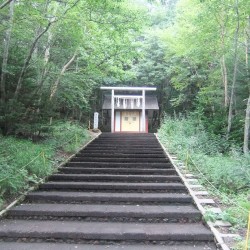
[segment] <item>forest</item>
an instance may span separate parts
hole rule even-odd
[[[249,10],[249,1],[168,1],[149,3],[145,1],[66,1],[3,1],[1,7],[1,94],[0,127],[3,135],[14,135],[33,136],[46,130],[54,119],[74,119],[84,123],[91,117],[94,109],[98,109],[98,90],[101,85],[153,85],[157,86],[160,106],[159,122],[165,114],[186,114],[194,111],[210,132],[224,136],[227,140],[237,142],[246,154],[249,150],[249,59],[250,27]]]
[[[100,86],[156,86],[160,109],[154,130],[158,130],[162,142],[195,172],[198,165],[202,173],[219,190],[221,199],[230,200],[240,205],[231,205],[224,215],[237,227],[246,227],[247,219],[247,212],[250,208],[250,157],[249,153],[250,109],[250,0],[164,0],[160,1],[130,0],[2,0],[0,4],[0,74],[0,196],[2,205],[8,202],[9,197],[16,196],[35,183],[39,183],[44,177],[52,172],[54,164],[58,163],[58,151],[75,152],[88,137],[86,131],[95,111],[100,112],[101,93]],[[38,167],[42,164],[44,168]]]

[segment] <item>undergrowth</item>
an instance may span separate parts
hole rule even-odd
[[[219,198],[225,208],[221,219],[225,219],[233,224],[233,229],[241,229],[242,227],[246,228],[248,213],[250,209],[250,199],[249,195],[250,185],[250,156],[244,156],[239,148],[218,135],[212,135],[205,131],[202,125],[190,117],[188,118],[174,118],[166,117],[161,126],[158,132],[160,140],[166,147],[170,153],[174,153],[178,158],[184,162],[188,169],[201,177],[201,180],[206,187]]]
[[[10,136],[6,137],[0,135],[0,208],[8,201],[21,194],[31,186],[31,185],[39,183],[41,180],[55,171],[55,167],[64,159],[71,154],[75,152],[89,139],[89,135],[86,129],[77,123],[74,122],[58,121],[51,127],[51,132],[43,136],[39,141],[35,143],[27,139],[22,139]]]

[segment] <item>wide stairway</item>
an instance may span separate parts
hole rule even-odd
[[[29,193],[24,203],[10,210],[5,218],[0,221],[0,250],[73,250],[77,249],[86,250],[120,249],[129,250],[192,250],[215,250],[214,236],[208,228],[203,224],[200,212],[196,208],[191,197],[153,134],[119,134],[103,133],[62,167],[34,192]]]

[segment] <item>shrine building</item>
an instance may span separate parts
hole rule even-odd
[[[159,110],[158,102],[156,96],[151,94],[153,91],[157,91],[155,87],[101,87],[101,90],[105,91],[103,103],[102,110],[106,111],[111,124],[111,132],[137,132],[148,133],[150,123],[152,123],[154,114]]]

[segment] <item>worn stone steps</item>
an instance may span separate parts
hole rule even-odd
[[[10,250],[15,249],[31,249],[70,250],[74,249],[95,250],[106,249],[149,250],[160,250],[164,249],[173,250],[216,249],[211,231],[203,224],[201,214],[196,207],[188,191],[153,134],[116,134],[104,133],[82,150],[67,163],[58,168],[58,172],[49,177],[47,182],[40,185],[39,189],[28,194],[23,204],[11,209],[4,220],[0,220],[0,249]]]
[[[180,182],[181,180],[179,176],[175,175],[169,175],[165,176],[161,175],[130,175],[132,174],[127,175],[97,174],[55,174],[49,177],[50,182],[51,181],[58,181],[56,180],[63,181],[91,181],[95,182],[96,181],[111,181],[130,182]]]
[[[111,218],[115,217],[138,218],[165,218],[166,220],[173,219],[184,219],[184,218],[200,220],[201,216],[200,212],[193,206],[191,205],[176,206],[166,205],[159,206],[153,205],[93,205],[66,204],[62,206],[61,204],[24,204],[10,210],[9,216],[30,216],[42,216],[65,217],[92,217]]]
[[[139,169],[131,168],[117,168],[97,167],[93,168],[89,167],[62,167],[58,169],[60,173],[69,173],[75,174],[79,173],[97,174],[130,174],[128,173],[135,175],[143,175],[148,174],[152,175],[167,174],[174,174],[177,172],[173,169],[156,169],[158,168],[152,169],[147,169],[141,168],[143,169],[137,168]]]
[[[156,165],[159,163],[163,163],[165,164],[168,160],[165,158],[132,158],[114,157],[91,157],[85,157],[87,156],[81,157],[78,156],[71,159],[71,162],[89,162],[87,163],[96,162],[108,163],[109,164],[115,162],[119,164],[124,163],[131,163],[138,164],[142,165],[144,163],[147,165],[149,165],[149,163],[152,163],[152,166]],[[162,164],[161,166],[163,166]]]
[[[149,142],[141,143],[137,142],[129,143],[131,142],[125,143],[111,143],[113,142],[108,143],[104,143],[102,144],[98,142],[94,142],[96,143],[91,143],[85,148],[94,148],[92,147],[101,148],[111,148],[118,149],[116,148],[124,149],[128,149],[132,151],[131,149],[135,148],[140,150],[142,148],[146,148],[150,149],[152,148],[156,149],[160,149],[162,148],[158,145],[160,144]]]
[[[0,245],[3,250],[35,250],[33,249],[40,250],[96,250],[106,250],[104,249],[113,250],[214,250],[216,249],[214,245],[208,242],[195,242],[189,243],[185,242],[176,244],[170,243],[167,245],[158,245],[136,244],[126,244],[122,243],[115,245],[111,242],[110,244],[102,245],[92,244],[94,245],[88,244],[76,244],[69,243],[67,244],[50,242],[52,243],[38,243],[6,242],[1,242]]]
[[[131,153],[115,153],[107,152],[89,153],[84,152],[76,154],[77,157],[90,157],[95,158],[99,157],[102,158],[107,157],[107,158],[111,157],[124,158],[145,158],[162,158],[166,159],[166,156],[162,153],[157,153],[151,154],[153,153],[146,153],[148,154],[143,153],[139,154],[140,153],[135,154]]]
[[[114,133],[110,134],[109,132],[105,132],[103,133],[98,137],[101,138],[109,138],[107,139],[114,138],[124,138],[128,140],[130,139],[137,138],[145,139],[150,138],[154,138],[154,134],[148,133],[133,133],[131,138],[131,134],[127,133]]]
[[[119,148],[121,149],[116,149],[115,151],[111,149],[104,148],[101,150],[97,149],[94,147],[92,148],[85,148],[84,151],[79,151],[79,153],[106,153],[113,154],[117,153],[130,154],[140,155],[141,154],[154,154],[163,153],[163,150],[158,148],[156,149],[154,148],[150,149],[146,149],[140,148],[139,152],[138,149],[136,150],[125,149]]]
[[[73,239],[100,240],[98,239],[107,240],[124,240],[131,241],[129,240],[152,241],[184,241],[188,240],[193,241],[212,241],[214,237],[210,230],[209,230],[200,223],[191,223],[185,224],[177,223],[145,223],[141,224],[135,223],[120,223],[98,222],[53,221],[25,220],[2,220],[0,223],[0,237],[25,238],[38,238],[42,239],[53,238],[57,239],[61,238],[66,239]]]
[[[156,168],[162,169],[164,170],[168,168],[172,168],[172,166],[170,163],[166,162],[165,163],[161,162],[154,162],[150,163],[146,162],[103,162],[85,162],[79,161],[77,162],[71,161],[66,164],[65,163],[65,167],[81,167],[88,168],[86,167],[97,168],[101,168],[99,167],[108,168],[106,167],[111,168],[130,168],[130,172],[131,171],[139,169],[158,169]]]
[[[107,145],[99,146],[91,144],[90,144],[85,148],[90,149],[100,150],[107,149],[112,150],[114,151],[118,149],[119,150],[129,150],[131,153],[134,150],[148,149],[148,150],[152,149],[156,149],[160,150],[161,148],[160,146],[156,146],[148,144],[142,145],[122,145],[118,144],[114,145]]]
[[[185,192],[181,193],[113,193],[107,192],[103,193],[99,192],[76,192],[50,191],[37,191],[27,194],[27,200],[31,202],[57,202],[76,203],[93,202],[91,203],[105,202],[109,202],[113,204],[121,203],[140,204],[150,204],[154,203],[159,204],[188,204],[192,203],[192,197]]]
[[[142,191],[146,191],[157,192],[162,190],[170,192],[170,191],[175,192],[181,192],[186,191],[186,187],[181,183],[134,183],[108,182],[84,182],[62,181],[51,181],[40,185],[40,190],[85,190],[91,190],[92,192],[99,191],[105,191],[109,190],[113,192],[125,191],[129,190],[131,192]]]
[[[119,141],[122,145],[129,144],[137,143],[140,144],[147,144],[145,143],[149,142],[153,144],[158,146],[157,141],[156,142],[154,137],[145,139],[139,137],[132,139],[125,139],[119,138],[121,139],[113,138],[114,139],[103,138],[99,137],[98,141],[93,141],[92,144],[100,144],[98,145],[105,144],[110,144]]]

